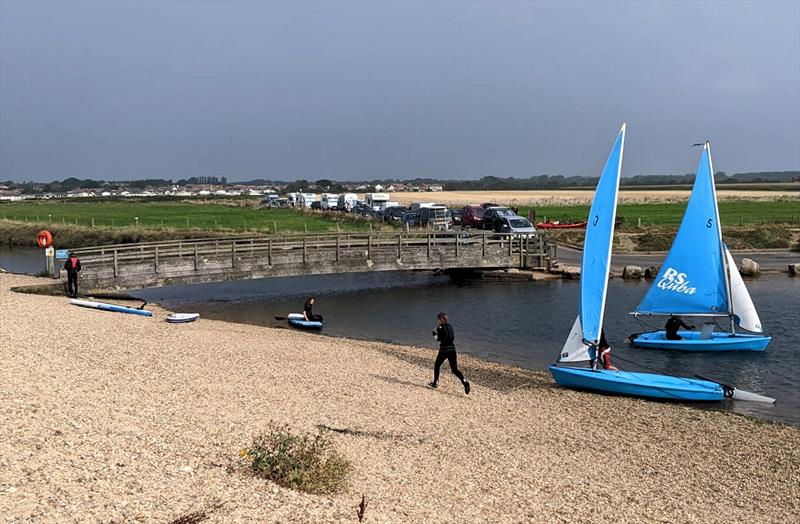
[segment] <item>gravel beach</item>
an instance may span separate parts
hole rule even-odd
[[[67,298],[13,293],[10,287],[40,282],[36,278],[0,273],[0,522],[168,522],[204,509],[210,522],[357,522],[357,506],[364,494],[368,505],[364,522],[796,522],[800,511],[800,429],[686,406],[582,393],[556,388],[547,372],[532,372],[460,355],[459,362],[474,386],[469,397],[445,367],[439,391],[429,390],[434,350],[324,337],[294,331],[205,320],[182,325],[164,323],[166,311],[153,306],[153,319],[68,306]],[[348,489],[331,496],[300,494],[251,476],[238,454],[271,420],[303,431],[322,425],[350,432],[332,432],[337,447],[355,466]]]

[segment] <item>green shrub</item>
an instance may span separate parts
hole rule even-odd
[[[340,490],[345,486],[351,470],[351,466],[348,460],[334,449],[332,441],[327,433],[321,429],[315,434],[304,433],[295,435],[287,426],[281,426],[270,423],[268,430],[254,439],[250,447],[240,451],[240,456],[247,460],[253,472],[258,476],[272,481],[282,486],[301,491],[312,493],[330,493]]]
[[[636,251],[666,251],[670,249],[674,236],[674,232],[658,231],[651,231],[635,236]]]

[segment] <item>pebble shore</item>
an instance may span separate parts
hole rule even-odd
[[[357,522],[357,505],[366,496],[365,523],[530,522],[796,522],[800,511],[800,429],[692,407],[571,391],[556,387],[547,372],[528,371],[460,355],[458,360],[473,386],[469,396],[445,367],[439,390],[428,389],[434,350],[327,337],[287,330],[206,320],[177,326],[163,322],[167,312],[152,305],[153,318],[70,307],[66,298],[13,293],[11,287],[46,281],[0,273],[0,522],[167,522],[204,510],[208,523],[285,522]],[[331,433],[338,449],[354,464],[354,473],[345,492],[324,496],[298,493],[251,476],[238,454],[270,420],[312,432],[318,425],[348,431]]]

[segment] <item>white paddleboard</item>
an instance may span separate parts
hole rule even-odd
[[[172,313],[166,317],[166,321],[172,323],[183,323],[192,322],[196,320],[200,317],[199,313]]]

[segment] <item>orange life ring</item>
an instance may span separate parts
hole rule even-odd
[[[51,246],[53,238],[51,233],[47,230],[41,230],[36,237],[37,244],[42,248],[47,248]]]

